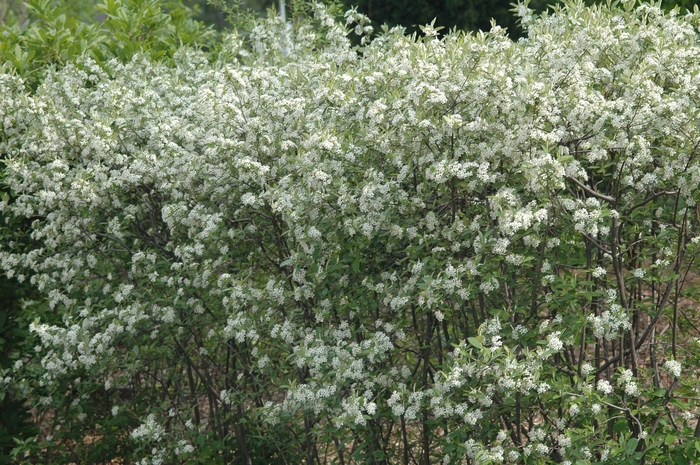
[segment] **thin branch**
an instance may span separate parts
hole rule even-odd
[[[590,195],[613,204],[616,203],[616,199],[607,195],[599,193],[588,187],[570,175],[566,177],[573,182],[582,189]]]

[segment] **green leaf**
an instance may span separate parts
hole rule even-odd
[[[358,260],[354,260],[352,264],[352,268],[354,272],[359,272],[360,266],[360,264]]]
[[[470,344],[478,349],[483,349],[483,345],[481,341],[478,339],[474,337],[468,337],[468,341]]]
[[[621,433],[628,430],[629,426],[628,422],[626,419],[622,418],[616,421],[614,425],[613,430],[617,433]]]
[[[625,447],[627,454],[631,454],[636,450],[638,443],[638,439],[636,438],[630,438],[627,442]]]
[[[676,450],[674,454],[673,460],[674,462],[673,463],[677,465],[688,465],[689,463],[688,456],[687,458],[685,453],[681,450]]]

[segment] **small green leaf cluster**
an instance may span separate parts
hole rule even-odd
[[[91,2],[79,9],[80,15],[74,14],[72,2],[55,2],[51,0],[29,0],[26,4],[31,17],[23,24],[5,23],[0,28],[0,65],[8,71],[13,70],[24,78],[28,85],[36,86],[43,79],[46,69],[52,66],[61,67],[81,56],[88,56],[101,63],[113,58],[128,62],[136,53],[147,53],[154,59],[171,58],[180,46],[209,47],[214,45],[214,31],[193,19],[191,10],[181,2],[175,1],[167,3],[162,0],[107,0],[103,3]]]

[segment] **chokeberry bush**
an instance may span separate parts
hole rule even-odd
[[[291,30],[275,16],[260,20],[246,33],[228,33],[217,48],[205,53],[183,45],[165,61],[140,52],[127,60],[80,57],[48,73],[35,91],[10,67],[0,74],[0,148],[5,158],[4,182],[14,196],[0,204],[5,215],[31,223],[30,244],[20,249],[4,243],[0,258],[8,277],[28,282],[47,300],[30,327],[37,347],[3,374],[2,382],[33,399],[45,433],[17,454],[19,461],[50,457],[55,463],[106,456],[138,464],[201,463],[416,463],[686,463],[700,456],[697,402],[699,352],[696,273],[700,231],[700,14],[664,13],[658,5],[629,1],[592,7],[571,0],[538,17],[521,2],[516,9],[528,36],[514,43],[496,24],[489,32],[440,34],[428,24],[420,36],[407,36],[400,27],[373,32],[366,18],[351,9],[341,22],[321,4],[299,7]],[[26,313],[41,306],[26,301]]]

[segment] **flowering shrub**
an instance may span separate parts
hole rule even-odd
[[[258,24],[247,38],[229,35],[216,60],[182,47],[168,64],[139,55],[127,63],[82,59],[48,75],[36,92],[27,92],[20,77],[0,74],[1,149],[7,156],[5,180],[17,199],[0,203],[4,211],[32,221],[31,250],[5,249],[0,256],[7,276],[32,282],[58,316],[34,321],[38,359],[18,364],[10,381],[32,393],[56,423],[37,453],[96,448],[104,436],[116,436],[123,459],[145,464],[172,463],[499,463],[683,461],[696,454],[694,317],[683,305],[697,300],[684,283],[693,270],[698,245],[700,54],[697,15],[664,15],[657,6],[627,2],[620,7],[587,7],[574,2],[538,18],[522,4],[517,8],[529,37],[514,43],[496,26],[488,33],[438,35],[429,25],[419,40],[397,28],[372,36],[365,17],[350,11],[346,23],[366,39],[352,48],[345,29],[319,4],[285,42],[286,26],[273,17]],[[65,438],[89,435],[80,447]]]

